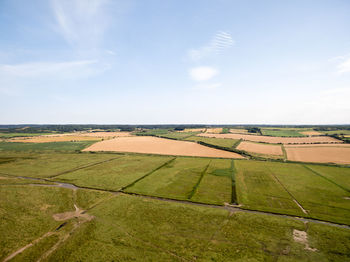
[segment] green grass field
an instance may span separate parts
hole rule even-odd
[[[320,131],[321,133],[330,135],[337,134],[350,135],[350,130],[330,130],[328,131]]]
[[[290,129],[261,129],[262,135],[274,136],[281,137],[301,137],[305,136],[305,135],[298,132],[298,130]]]
[[[107,154],[97,154],[83,153],[79,154],[67,153],[37,153],[33,154],[25,153],[13,153],[9,154],[6,154],[6,156],[10,155],[15,161],[4,163],[0,165],[0,173],[2,173],[19,176],[38,177],[49,177],[54,176],[63,172],[67,171],[87,165],[99,162],[118,157],[120,157],[119,155]],[[5,153],[0,153],[0,158],[5,155]]]
[[[293,219],[266,215],[246,213],[241,211],[232,213],[222,209],[148,199],[136,196],[103,194],[88,190],[84,191],[84,198],[94,199],[89,203],[84,203],[93,219],[88,221],[73,219],[59,222],[52,219],[52,215],[58,212],[73,210],[74,195],[71,189],[36,187],[19,186],[0,191],[0,201],[2,208],[0,212],[0,228],[2,233],[0,259],[5,259],[8,255],[48,232],[54,233],[42,239],[15,256],[13,261],[35,261],[39,259],[45,261],[240,261],[346,261],[350,250],[350,230],[312,223],[304,224],[304,222]],[[308,232],[308,246],[318,251],[306,250],[304,244],[293,241],[293,233],[294,229]],[[65,225],[56,231],[60,223]]]
[[[56,177],[55,180],[56,180],[68,183],[72,183],[79,186],[102,189],[113,190],[117,191],[156,169],[172,159],[171,157],[163,156],[156,156],[152,157],[139,155],[135,156],[131,155],[132,156],[120,156],[120,158],[104,163],[72,172]]]
[[[0,133],[0,138],[6,138],[21,137],[36,136],[47,135],[51,135],[54,133]]]
[[[10,142],[0,142],[0,152],[3,151],[58,151],[79,151],[89,146],[94,143],[96,143],[96,141],[79,141],[75,142],[59,142],[37,143],[32,143]]]
[[[235,161],[236,172],[235,177],[236,184],[237,202],[245,207],[245,208],[280,213],[303,216],[303,213],[291,197],[284,189],[274,178],[271,174],[270,170],[266,167],[264,162],[256,161]]]
[[[20,248],[33,244],[14,257],[11,261],[105,261],[340,261],[348,261],[350,250],[350,229],[302,221],[291,217],[271,214],[275,213],[297,216],[350,225],[350,168],[332,166],[246,160],[236,160],[190,157],[181,157],[112,153],[77,153],[70,151],[46,151],[10,150],[0,152],[0,255],[0,262]],[[74,205],[87,211],[82,215],[57,221],[53,219],[54,214],[74,211]],[[295,229],[307,232],[308,247],[318,249],[314,251],[305,249],[305,245],[292,240]],[[60,188],[59,182],[72,183],[87,189]],[[241,207],[234,210],[221,206],[236,201]],[[267,214],[252,213],[249,209],[271,213]],[[37,180],[33,178],[52,178],[48,181]],[[120,191],[112,194],[107,190]],[[15,176],[32,177],[26,179]],[[151,199],[159,196],[163,199]],[[212,205],[206,206],[199,203]]]
[[[155,196],[178,199],[187,199],[211,160],[207,159],[178,157],[172,162],[146,177],[132,186],[126,189],[127,192],[136,193]]]
[[[193,201],[204,203],[221,205],[225,203],[231,203],[232,197],[232,177],[231,160],[215,159],[210,161],[210,163],[208,168],[203,176],[201,181],[191,199]]]
[[[290,164],[274,162],[244,161],[235,161],[238,172],[236,177],[237,187],[238,202],[249,208],[267,211],[305,216],[339,223],[350,224],[350,202],[345,198],[350,196],[349,192],[321,177],[299,164]],[[329,167],[326,172],[333,173],[333,169],[337,172],[341,172],[339,167]],[[307,214],[303,213],[294,200],[296,200],[307,212]],[[347,175],[348,169],[343,167],[343,176]],[[341,184],[341,179],[339,182],[333,174],[333,181]],[[313,169],[319,167],[315,165]]]
[[[198,141],[206,143],[211,145],[223,147],[231,149],[232,148],[236,145],[239,140],[232,139],[216,138],[211,138],[196,136],[191,136],[185,139],[185,140],[198,142],[196,141]]]

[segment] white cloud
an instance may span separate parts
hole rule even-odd
[[[350,58],[346,59],[343,59],[343,63],[342,61],[337,67],[337,71],[339,74],[348,73],[350,72]]]
[[[0,65],[0,75],[7,78],[12,77],[27,78],[50,77],[69,78],[73,78],[84,77],[97,74],[104,71],[108,69],[108,65],[103,65],[99,64],[97,60],[79,60],[81,61],[58,62],[37,62],[18,64],[13,65],[7,64]]]
[[[189,50],[188,54],[191,59],[195,61],[197,61],[205,57],[215,54],[219,54],[223,52],[225,50],[233,46],[235,42],[232,37],[230,33],[222,31],[218,31],[213,37],[210,42],[203,46],[197,49],[193,49]]]
[[[195,81],[204,81],[208,80],[212,78],[218,74],[218,72],[215,68],[206,66],[201,66],[199,67],[195,67],[189,70],[189,74],[191,78]]]
[[[66,40],[66,41],[72,45],[85,46],[96,46],[103,37],[108,25],[108,16],[106,6],[109,0],[51,0],[53,12],[54,13],[57,25],[57,30]]]

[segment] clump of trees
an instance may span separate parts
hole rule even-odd
[[[261,131],[261,129],[257,127],[248,127],[247,129],[248,133],[253,133],[262,134]]]

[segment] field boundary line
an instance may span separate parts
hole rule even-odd
[[[231,148],[233,149],[237,149],[237,148],[239,145],[243,140],[242,138],[240,139],[236,142],[234,144]]]
[[[347,192],[350,193],[350,190],[342,186],[330,179],[324,176],[318,172],[309,167],[304,164],[302,166],[306,169],[310,171],[316,175],[320,177],[337,186]]]
[[[74,168],[73,169],[64,171],[51,176],[46,177],[48,178],[52,178],[65,174],[69,173],[86,168],[101,164],[118,159],[123,157],[125,156],[120,156],[118,157],[106,160],[100,161],[101,162],[96,162],[81,166]]]
[[[232,186],[231,193],[231,203],[233,204],[237,204],[237,200],[236,187],[235,175],[237,171],[235,167],[235,165],[234,160],[231,160],[231,182]]]
[[[122,191],[122,192],[126,189],[134,185],[141,180],[152,174],[160,169],[174,161],[177,157],[175,157],[173,158],[159,166],[151,171],[147,173],[141,177],[137,179],[128,185],[125,186],[118,190],[118,191]]]
[[[286,187],[277,177],[270,169],[270,173],[275,179],[284,189],[291,197],[296,204],[301,210],[303,213],[308,214],[307,209],[306,211],[303,207],[296,199],[293,195]]]
[[[284,161],[286,161],[288,158],[286,150],[284,144],[281,144],[281,147],[283,154]]]
[[[189,194],[187,198],[187,199],[191,199],[194,195],[196,193],[197,189],[199,186],[205,174],[208,169],[211,162],[211,159],[208,164],[206,166],[204,170],[202,171],[200,176],[197,182],[194,186],[192,190]]]

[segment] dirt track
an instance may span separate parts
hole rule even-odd
[[[259,144],[257,143],[244,141],[242,142],[241,142],[237,148],[237,149],[245,151],[250,152],[267,155],[283,155],[283,152],[280,145]]]
[[[207,137],[222,138],[241,139],[249,141],[259,142],[272,143],[292,144],[313,143],[342,143],[342,141],[336,139],[331,137],[325,136],[302,137],[278,137],[266,136],[254,135],[236,134],[230,133],[232,134],[212,134],[205,133],[201,134],[197,134],[199,136]]]
[[[145,136],[133,137],[122,137],[109,140],[103,141],[96,143],[85,149],[82,151],[106,151],[125,152],[146,153],[150,154],[173,155],[191,156],[210,157],[237,158],[243,158],[241,155],[231,152],[216,149],[204,146],[193,142],[181,141]]]

